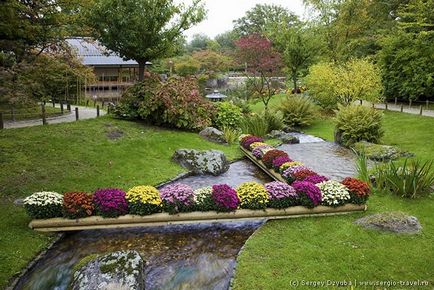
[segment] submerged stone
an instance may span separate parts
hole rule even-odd
[[[196,174],[202,175],[203,174],[209,174],[217,176],[225,172],[229,169],[229,163],[225,155],[222,151],[214,150],[200,151],[192,149],[177,149],[172,158],[175,161],[184,167]]]
[[[144,289],[144,262],[143,260],[137,251],[118,251],[98,257],[92,257],[89,259],[84,258],[84,265],[78,268],[74,274],[71,290],[77,290],[110,289],[128,289],[135,290]]]
[[[354,222],[368,229],[373,229],[390,232],[398,233],[415,234],[421,231],[422,227],[417,218],[416,217],[407,215],[401,212],[384,212],[386,213],[373,214],[359,219]]]
[[[295,136],[290,133],[284,131],[278,130],[272,130],[268,135],[268,137],[278,139],[284,143],[285,144],[296,144],[300,143],[300,140]]]
[[[364,152],[365,156],[369,159],[376,161],[388,161],[397,159],[401,157],[410,157],[414,155],[407,152],[402,151],[398,148],[394,146],[376,144],[364,141],[354,143],[354,149],[359,153]]]
[[[203,129],[199,134],[201,137],[209,141],[222,144],[226,143],[226,141],[224,137],[224,133],[221,131],[215,128],[211,127],[207,127]]]

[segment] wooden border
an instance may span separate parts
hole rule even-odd
[[[259,159],[258,159],[254,156],[253,156],[251,152],[240,146],[240,148],[246,156],[247,157],[256,165],[261,168],[264,172],[272,178],[277,181],[280,181],[286,183],[288,182],[282,177],[280,173],[276,172],[274,169],[270,169],[266,167],[264,163]]]
[[[30,222],[29,227],[35,230],[46,232],[68,231],[131,227],[156,226],[174,224],[203,223],[230,221],[248,220],[265,218],[268,219],[282,219],[309,216],[320,216],[344,214],[366,210],[366,206],[362,205],[346,204],[347,205],[337,207],[319,206],[311,209],[301,206],[296,206],[285,209],[276,209],[268,208],[264,210],[254,210],[240,209],[233,212],[214,212],[216,211],[181,213],[172,215],[167,213],[159,213],[146,216],[130,215],[126,215],[115,218],[105,218],[98,216],[94,216],[75,220],[62,218],[58,218],[35,220]]]

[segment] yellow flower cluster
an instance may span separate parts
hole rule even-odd
[[[136,186],[132,188],[126,193],[126,200],[131,203],[138,203],[156,205],[161,205],[162,201],[161,200],[159,191],[154,187],[152,186]]]
[[[292,161],[294,162],[287,162],[282,164],[279,169],[281,173],[282,172],[285,171],[287,168],[295,166],[303,166],[304,164],[300,162],[296,161]]]
[[[237,193],[240,200],[240,204],[241,208],[260,209],[265,208],[268,201],[268,195],[266,190],[264,186],[258,183],[254,182],[245,182],[240,185],[237,189]]]
[[[268,144],[261,142],[255,142],[250,145],[250,150],[252,150],[256,148],[257,147],[261,146],[268,145]]]

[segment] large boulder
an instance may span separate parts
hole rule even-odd
[[[354,222],[360,225],[365,228],[397,233],[415,234],[421,231],[422,227],[416,217],[407,215],[401,212],[384,212],[386,213],[381,213],[369,215],[359,219]]]
[[[300,140],[296,137],[289,133],[281,130],[272,130],[268,135],[269,138],[273,138],[282,141],[282,143],[287,144],[296,144],[300,143]]]
[[[145,274],[144,273],[144,262],[143,260],[137,251],[118,251],[98,257],[92,257],[88,263],[85,257],[85,263],[75,271],[71,288],[74,290],[87,290],[102,289],[109,290],[114,289],[121,290],[125,289],[134,290],[144,289]]]
[[[394,146],[376,144],[364,141],[354,143],[353,147],[358,153],[364,152],[365,156],[369,159],[376,161],[388,161],[397,159],[400,157],[409,157],[413,156],[413,154],[403,151],[398,148]]]
[[[196,174],[202,175],[203,174],[211,174],[216,176],[221,174],[225,172],[229,169],[229,163],[224,153],[221,151],[216,150],[200,151],[192,149],[177,149],[172,158],[182,166],[186,168]]]
[[[222,144],[226,143],[226,141],[224,137],[224,133],[221,131],[215,128],[211,127],[207,127],[203,129],[199,134],[201,137],[209,141]]]

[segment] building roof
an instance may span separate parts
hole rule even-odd
[[[105,66],[111,67],[115,66],[134,67],[138,66],[137,62],[133,60],[123,60],[120,56],[115,53],[108,50],[103,46],[96,41],[88,38],[72,38],[66,40],[69,45],[74,49],[84,65],[93,66]]]

